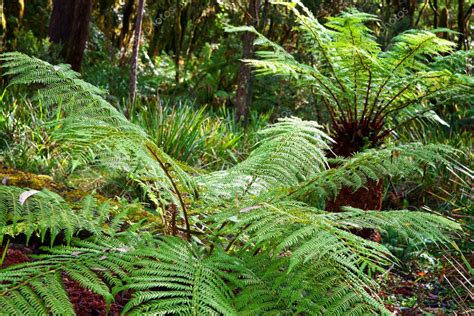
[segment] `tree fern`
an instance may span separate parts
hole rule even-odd
[[[344,12],[340,16],[328,18],[324,26],[297,0],[292,1],[278,1],[274,3],[287,7],[293,15],[297,24],[296,30],[302,39],[303,52],[312,60],[311,65],[293,56],[282,47],[266,38],[251,27],[229,27],[228,31],[248,31],[256,33],[258,38],[254,44],[262,48],[255,54],[259,59],[246,60],[260,75],[276,75],[295,80],[301,86],[310,87],[316,91],[331,117],[336,154],[347,156],[367,146],[375,147],[395,129],[416,117],[421,116],[431,111],[430,98],[449,92],[472,87],[472,79],[465,75],[454,75],[446,69],[432,70],[427,59],[451,52],[455,44],[438,37],[432,32],[419,30],[406,32],[396,37],[387,51],[382,51],[371,30],[364,24],[378,20],[375,16],[357,11]]]
[[[373,212],[348,209],[336,215],[322,211],[324,202],[336,195],[341,187],[361,188],[370,179],[410,176],[441,164],[449,164],[455,153],[449,146],[411,144],[363,151],[350,157],[326,158],[332,140],[315,123],[292,118],[283,120],[263,130],[261,140],[247,159],[227,170],[196,176],[191,175],[154,145],[140,128],[130,123],[103,99],[101,92],[82,81],[66,66],[53,66],[21,54],[9,53],[1,56],[14,84],[40,84],[46,101],[64,107],[65,117],[52,135],[67,155],[80,165],[104,165],[129,174],[148,192],[151,200],[159,207],[178,206],[186,217],[186,241],[174,237],[157,235],[155,231],[142,224],[137,234],[131,229],[122,232],[119,224],[103,225],[108,215],[89,199],[84,200],[81,208],[73,210],[62,198],[46,191],[29,196],[21,203],[18,198],[26,189],[0,187],[0,223],[5,235],[44,233],[48,231],[55,237],[63,229],[71,244],[47,249],[33,261],[0,270],[0,310],[12,314],[74,314],[64,287],[63,276],[76,281],[83,287],[101,295],[110,303],[116,294],[126,291],[132,295],[123,310],[124,314],[240,314],[253,315],[276,314],[388,314],[376,292],[377,285],[372,276],[393,263],[394,259],[383,245],[366,240],[352,233],[353,229],[374,228],[381,231],[396,230],[401,238],[445,244],[460,227],[455,222],[431,214],[405,211]],[[354,27],[371,17],[360,14],[349,15],[333,22],[335,31],[326,30],[313,19],[299,16],[302,22],[314,24],[300,26],[318,35],[305,40],[315,40],[325,61],[324,70],[331,72],[330,78],[315,71],[314,79],[332,87],[327,93],[335,91],[348,101],[356,95],[343,90],[361,79],[350,81],[343,68],[331,69],[331,62],[338,62],[332,37],[351,36],[338,29],[345,18]],[[70,237],[81,228],[95,234],[89,241]],[[394,83],[386,76],[373,81],[380,88]],[[310,79],[298,67],[286,66],[304,80]],[[420,66],[412,59],[409,65],[400,65],[394,72]],[[281,52],[276,58],[294,58]],[[360,28],[358,36],[364,36],[365,30]],[[350,101],[343,106],[349,110]]]
[[[417,175],[421,176],[425,172],[426,168],[435,168],[442,165],[449,166],[456,158],[461,153],[449,146],[438,144],[433,144],[425,145],[415,143],[404,145],[392,146],[382,149],[370,149],[356,154],[349,158],[337,158],[328,160],[337,167],[323,171],[317,174],[312,178],[290,189],[289,195],[295,198],[307,201],[312,198],[312,203],[322,206],[325,200],[335,198],[342,187],[345,186],[350,188],[355,191],[364,186],[368,180],[373,180],[377,181],[381,179],[395,177],[413,177]]]

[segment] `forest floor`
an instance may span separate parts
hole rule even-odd
[[[382,298],[387,308],[397,315],[474,315],[474,298],[465,295],[469,290],[458,293],[456,289],[470,283],[459,279],[461,274],[456,273],[456,269],[462,269],[462,266],[446,265],[442,267],[433,265],[428,269],[421,269],[414,267],[404,271],[398,270],[393,266],[386,273],[378,276],[378,283],[382,285],[379,294]],[[37,189],[45,188],[60,193],[68,200],[76,200],[85,194],[78,190],[69,191],[64,185],[54,182],[52,178],[7,168],[0,166],[0,175],[1,185],[12,185]],[[78,316],[107,315],[107,307],[104,298],[88,289],[83,288],[80,284],[68,278],[67,274],[63,274],[62,278],[66,290]],[[42,245],[38,238],[34,238],[26,245],[23,236],[17,236],[8,243],[8,249],[0,248],[0,255],[4,255],[1,268],[5,268],[11,265],[34,261],[34,256],[43,252],[39,249]],[[108,315],[119,315],[125,304],[131,298],[131,293],[127,292],[116,296],[115,301],[110,307]],[[471,266],[474,266],[474,255],[470,255],[468,260]]]

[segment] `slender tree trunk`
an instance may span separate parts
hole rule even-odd
[[[464,45],[466,31],[465,30],[464,9],[464,5],[465,1],[463,0],[458,0],[458,15],[457,19],[459,36],[458,39],[458,49],[461,50],[463,49]]]
[[[67,63],[71,64],[73,70],[80,71],[82,61],[88,37],[89,27],[92,11],[92,0],[54,0],[53,7],[49,28],[49,36],[52,42],[63,45],[62,54]]]
[[[12,45],[15,41],[15,31],[20,27],[24,12],[24,3],[19,1],[4,1],[0,3],[2,7],[4,16],[6,24],[5,25],[5,30],[1,30],[4,32],[4,38],[8,46],[7,47],[8,50],[16,48]],[[1,24],[3,24],[1,20],[2,16],[0,14],[0,30],[3,28]],[[0,38],[2,35],[0,32]]]
[[[236,111],[236,119],[238,122],[247,123],[252,99],[252,82],[253,80],[250,66],[241,61],[237,82],[238,87],[237,88],[235,105]],[[255,34],[253,33],[247,32],[242,35],[243,47],[243,59],[251,59],[254,55],[254,46]],[[248,11],[246,14],[247,25],[256,27],[260,5],[260,0],[250,0]]]
[[[142,23],[143,18],[144,4],[145,0],[138,0],[138,10],[137,19],[135,28],[132,57],[131,59],[130,80],[129,93],[130,91],[130,103],[134,103],[136,95],[137,77],[137,68],[138,56],[140,44],[140,39]],[[128,118],[129,114],[129,108],[127,108],[126,115]]]
[[[432,8],[434,12],[433,23],[433,28],[437,28],[438,26],[438,19],[439,13],[438,8],[439,10],[438,4],[438,0],[433,0],[433,6]],[[430,3],[431,5],[431,0]]]
[[[123,12],[122,25],[119,37],[116,44],[119,48],[121,47],[126,36],[129,30],[130,19],[133,11],[134,0],[127,0]]]
[[[153,26],[152,30],[151,39],[149,42],[148,49],[148,53],[150,57],[154,57],[157,53],[157,49],[159,36],[159,27],[160,29],[161,25],[163,22],[160,18],[160,8],[158,8],[153,21]]]

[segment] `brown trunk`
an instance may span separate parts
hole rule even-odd
[[[439,14],[438,7],[438,0],[433,0],[433,3],[432,8],[434,12],[433,23],[433,28],[437,28],[438,26],[438,18]],[[431,4],[431,1],[428,2]]]
[[[326,204],[326,210],[332,212],[340,212],[342,206],[350,206],[364,210],[375,210],[379,211],[382,207],[383,185],[383,181],[381,180],[377,181],[373,180],[369,180],[364,187],[361,188],[354,192],[351,188],[343,187],[340,191],[337,197],[333,200],[328,201]]]
[[[342,212],[341,208],[344,206],[349,206],[364,210],[372,210],[379,211],[382,209],[383,187],[383,180],[376,181],[369,179],[365,185],[365,186],[355,191],[348,187],[342,187],[337,196],[333,199],[326,201],[326,205],[325,210],[331,212]],[[349,157],[363,148],[357,143],[349,141],[337,143],[333,148],[333,152],[338,156]],[[381,242],[381,235],[377,230],[369,229],[362,229],[353,231],[359,236],[377,242]]]
[[[135,28],[132,57],[131,59],[130,80],[130,102],[134,102],[136,94],[137,78],[137,66],[139,49],[140,45],[140,41],[141,29],[143,17],[144,4],[145,0],[139,0],[138,9],[137,19]],[[126,115],[129,115],[127,107]]]
[[[445,7],[440,11],[439,26],[441,28],[449,28],[449,12],[447,8]],[[441,32],[438,36],[442,38],[447,39],[448,37],[448,33],[446,32]]]
[[[2,4],[3,12],[6,24],[4,30],[2,30],[2,25],[1,20],[2,16],[0,13],[0,31],[4,32],[4,34],[0,33],[0,40],[4,35],[4,39],[8,46],[6,48],[7,50],[14,49],[15,33],[20,26],[24,11],[24,8],[21,1],[7,1],[5,2],[0,2]],[[0,45],[2,44],[0,41]]]
[[[153,25],[152,30],[151,39],[149,42],[148,54],[150,57],[154,57],[157,53],[158,44],[159,36],[159,28],[160,28],[162,23],[163,23],[162,19],[160,19],[160,15],[161,13],[159,8],[158,8],[154,19],[153,20]]]
[[[464,9],[464,5],[465,1],[463,0],[458,0],[458,17],[457,17],[459,37],[458,38],[458,49],[461,50],[463,49],[464,45],[466,30],[465,30]]]
[[[122,27],[120,33],[117,44],[117,47],[121,47],[124,40],[126,36],[129,31],[130,20],[133,10],[133,5],[135,1],[133,0],[128,0],[125,5],[123,13],[122,23]]]
[[[408,28],[412,28],[414,24],[413,22],[414,18],[415,10],[417,6],[417,1],[415,0],[398,0],[400,1],[395,1],[395,14],[397,14],[400,12],[402,12],[406,14],[409,22]]]
[[[250,66],[241,61],[237,82],[238,87],[237,88],[235,105],[236,111],[236,120],[244,123],[248,121],[249,112],[252,96],[252,75]],[[243,47],[243,52],[242,59],[249,59],[253,57],[254,53],[254,47],[255,33],[247,32],[242,35]],[[258,13],[260,5],[260,0],[250,0],[248,11],[246,15],[247,25],[255,27],[257,25]]]
[[[88,32],[92,11],[92,0],[54,0],[53,7],[49,28],[49,36],[52,42],[64,45],[62,53],[67,63],[71,64],[72,69],[79,71],[80,69],[85,49],[88,37]]]

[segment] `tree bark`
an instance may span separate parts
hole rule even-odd
[[[129,30],[129,26],[131,17],[133,10],[134,0],[128,0],[126,3],[124,8],[122,22],[122,26],[119,37],[117,41],[117,47],[121,47]]]
[[[52,42],[63,45],[62,54],[67,63],[71,64],[72,70],[80,71],[81,66],[88,37],[89,27],[92,11],[92,0],[54,0],[52,13],[49,28],[49,36]]]
[[[465,30],[464,9],[464,5],[465,1],[463,0],[458,0],[458,15],[457,19],[459,36],[458,39],[458,49],[461,50],[463,49],[464,45],[466,30]]]
[[[437,28],[438,26],[438,18],[439,14],[438,7],[438,0],[433,0],[433,4],[432,8],[434,12],[433,21],[433,28]],[[430,1],[429,1],[431,5],[431,0]]]
[[[235,105],[236,111],[236,121],[244,123],[247,123],[252,99],[252,82],[253,80],[250,66],[241,61],[237,82],[238,87],[237,88]],[[243,45],[243,52],[242,59],[251,59],[254,55],[254,46],[255,34],[250,32],[245,32],[242,37]],[[255,27],[257,24],[258,16],[261,0],[250,0],[248,11],[246,14],[247,25]]]
[[[132,57],[131,59],[130,80],[129,93],[130,91],[130,101],[132,104],[135,100],[136,95],[137,77],[137,68],[138,56],[140,44],[140,39],[142,24],[143,17],[144,5],[145,0],[139,0],[138,5],[137,21],[136,21],[134,37]],[[127,108],[126,115],[128,118],[129,114],[129,108]]]

